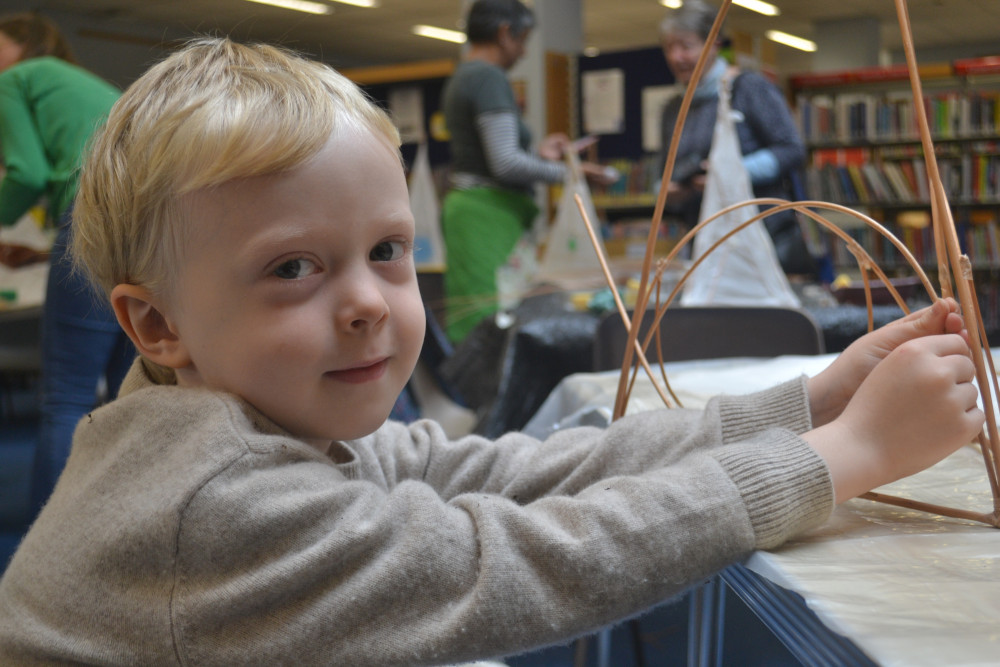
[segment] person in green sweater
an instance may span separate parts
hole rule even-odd
[[[727,565],[823,523],[837,503],[930,465],[972,440],[984,423],[957,304],[947,299],[860,339],[823,371],[752,395],[715,397],[704,410],[654,410],[620,419],[606,428],[565,428],[543,442],[515,432],[494,441],[472,435],[453,442],[429,419],[406,424],[386,419],[420,354],[425,323],[413,258],[414,226],[396,128],[352,82],[325,66],[272,47],[206,39],[193,42],[147,72],[122,95],[83,168],[72,250],[141,352],[116,399],[81,422],[63,476],[0,579],[0,664],[435,666],[512,654],[577,637],[662,602]]]
[[[36,508],[46,499],[68,455],[74,426],[96,405],[102,380],[108,395],[114,396],[135,352],[107,306],[95,299],[86,282],[74,274],[64,256],[72,227],[72,204],[76,193],[80,161],[94,131],[103,121],[121,91],[76,64],[65,38],[54,24],[35,12],[0,17],[0,150],[5,170],[0,186],[0,225],[12,225],[43,198],[58,229],[51,254],[43,317],[43,342],[42,419],[32,481],[32,495]]]

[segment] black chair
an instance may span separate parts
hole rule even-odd
[[[800,309],[783,307],[710,306],[706,307],[670,307],[660,322],[659,333],[664,361],[679,361],[736,357],[771,357],[783,355],[813,355],[825,353],[822,331],[810,314]],[[594,341],[593,364],[595,371],[613,370],[621,367],[628,335],[618,313],[612,312],[603,316],[598,325]],[[641,344],[656,314],[648,308],[641,321],[639,339]],[[655,339],[646,350],[646,356],[652,363],[657,357]]]

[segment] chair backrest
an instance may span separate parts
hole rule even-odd
[[[0,373],[9,372],[37,372],[41,370],[41,332],[42,306],[28,308],[0,310]]]
[[[779,307],[671,307],[660,321],[659,333],[664,361],[678,361],[735,357],[770,357],[788,354],[812,355],[825,353],[822,331],[813,318],[805,310]],[[598,325],[594,343],[594,371],[600,371],[621,368],[628,334],[617,311],[604,315]],[[640,330],[640,343],[652,323],[654,311],[650,309],[644,315]],[[656,359],[656,342],[652,341],[645,356],[652,362]]]

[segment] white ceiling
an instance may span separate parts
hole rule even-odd
[[[150,26],[169,39],[204,32],[232,35],[237,38],[279,42],[321,57],[337,67],[353,67],[458,57],[459,46],[412,35],[409,27],[417,22],[455,28],[462,11],[464,0],[383,0],[376,9],[359,8],[324,0],[336,8],[331,15],[317,16],[237,0],[0,0],[0,10],[33,9],[82,15],[86,21],[98,21],[106,31],[129,33],[141,26],[148,33]],[[779,17],[765,17],[735,6],[730,10],[726,28],[757,35],[772,27],[805,37],[813,37],[816,22],[865,17],[877,17],[881,26],[881,48],[897,51],[901,41],[894,0],[770,0],[782,9]],[[996,45],[992,53],[1000,53],[1000,0],[909,0],[908,5],[915,43],[922,48],[961,44]],[[657,44],[657,25],[667,11],[654,0],[581,0],[584,10],[584,45],[607,51],[625,50]]]

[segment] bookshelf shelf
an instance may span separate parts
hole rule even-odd
[[[936,264],[931,228],[928,182],[905,65],[791,77],[796,116],[810,156],[804,173],[807,198],[838,203],[866,213],[903,241],[926,271]],[[988,331],[1000,334],[1000,76],[1000,56],[920,67],[924,91],[923,102],[934,143],[937,163],[951,206],[963,252],[968,254],[978,276],[977,291]],[[887,271],[907,274],[907,267],[894,246],[864,224],[845,229]],[[849,271],[857,267],[844,242],[831,237],[830,252],[836,269]]]
[[[617,195],[613,194],[593,195],[594,207],[606,209],[651,209],[655,204],[655,196],[649,193],[641,194],[627,194]]]

